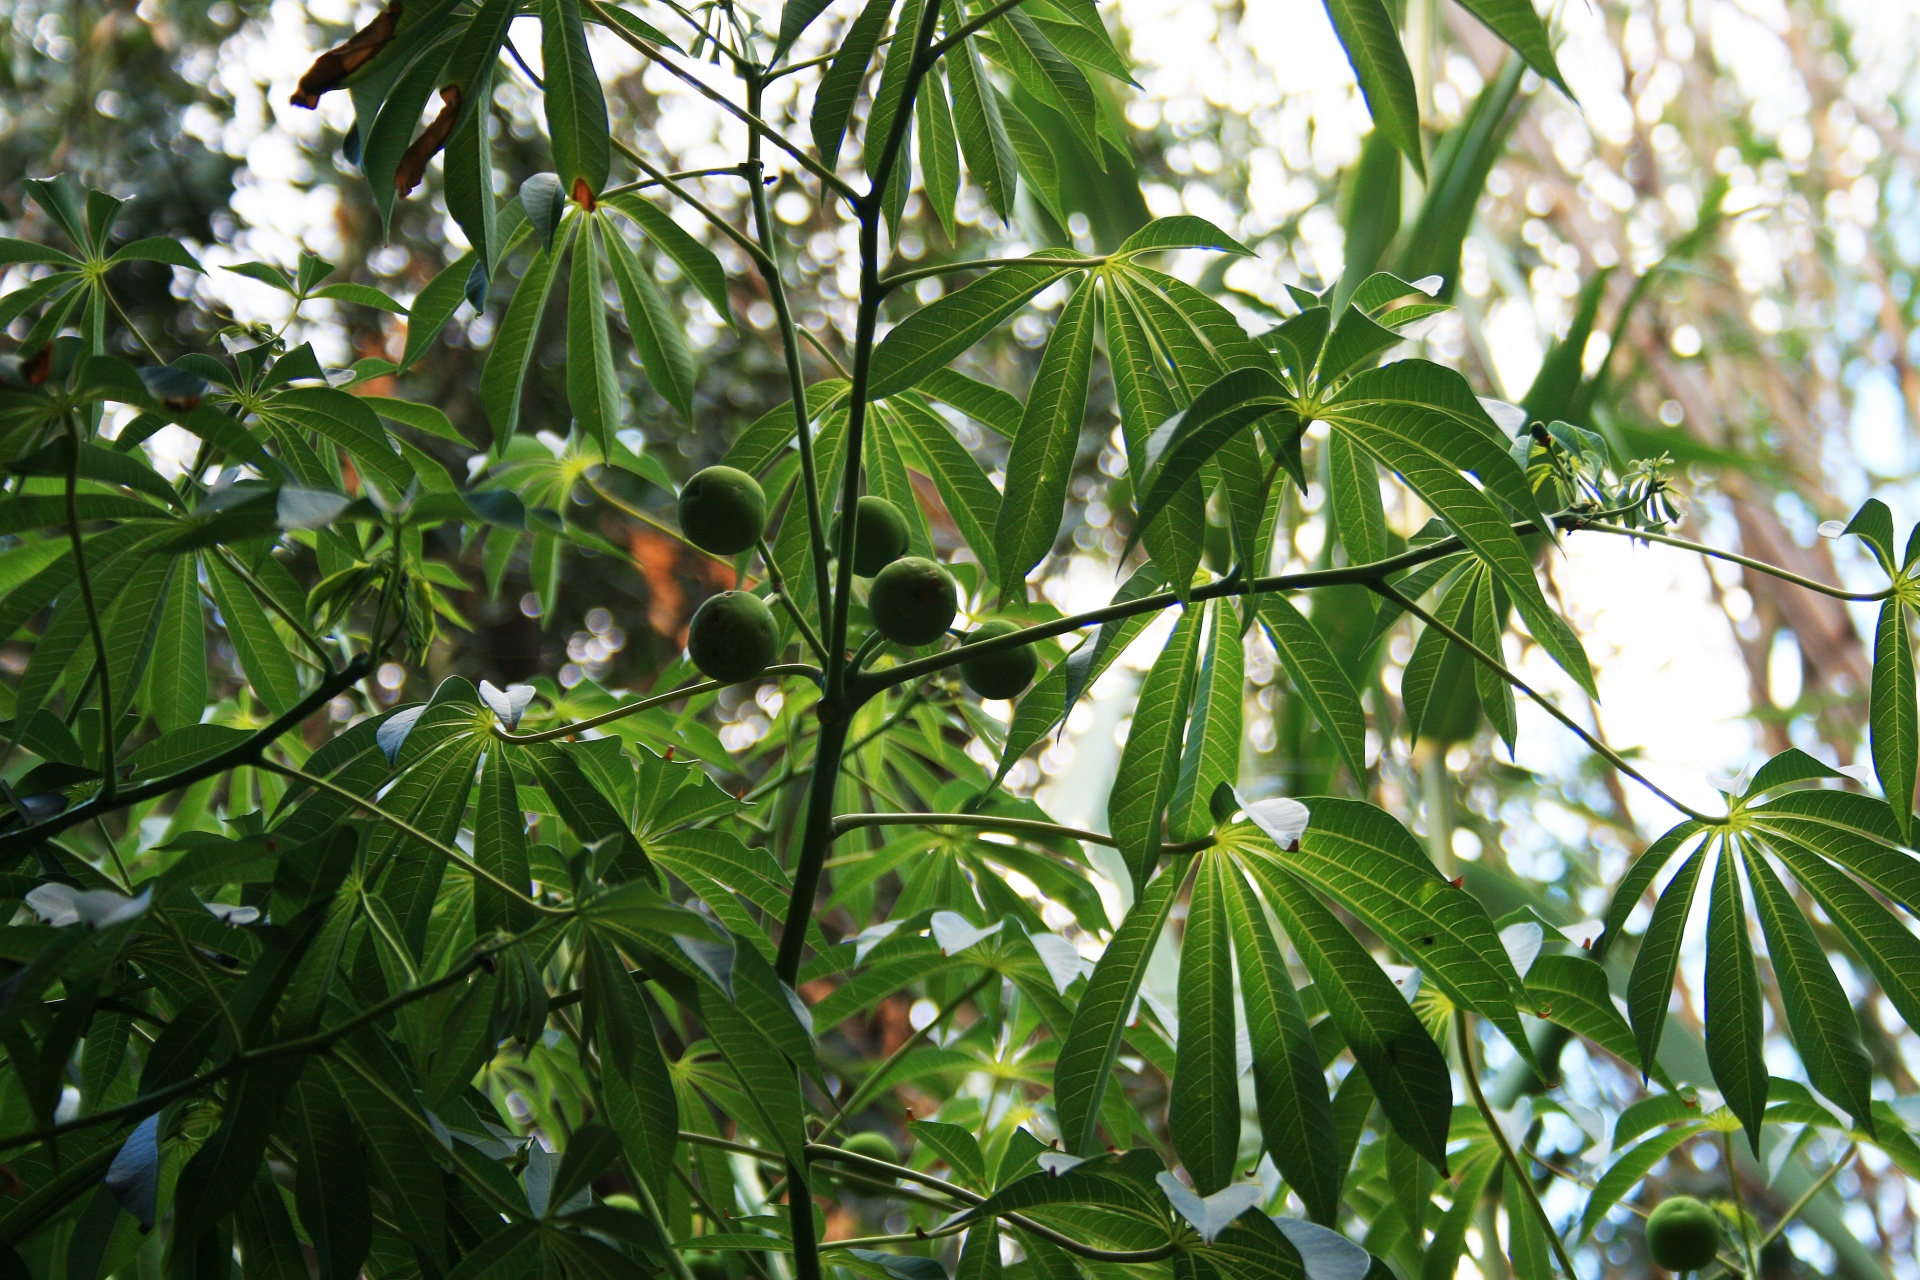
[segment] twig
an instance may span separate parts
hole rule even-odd
[[[538,743],[569,737],[584,731],[666,703],[721,689],[735,683],[754,683],[773,675],[799,674],[818,680],[820,669],[804,664],[778,664],[767,667],[761,675],[744,682],[701,681],[636,701],[586,719],[527,734],[515,734],[504,729],[496,722],[493,728],[494,736],[502,741],[520,744]]]
[[[1516,1181],[1535,1213],[1551,1245],[1566,1280],[1575,1280],[1577,1273],[1558,1232],[1539,1197],[1528,1170],[1523,1167],[1499,1122],[1499,1118],[1487,1101],[1479,1081],[1472,1050],[1471,1015],[1466,1009],[1459,1009],[1454,1013],[1462,1073],[1472,1097]]]

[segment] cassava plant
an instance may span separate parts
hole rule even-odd
[[[1570,1277],[1603,1223],[1652,1210],[1651,1257],[1664,1266],[1749,1275],[1860,1151],[1920,1179],[1914,1121],[1863,1044],[1849,990],[1865,981],[1920,1026],[1913,804],[1920,729],[1907,609],[1920,607],[1920,548],[1872,501],[1849,524],[1890,581],[1860,594],[1681,538],[1669,481],[1592,424],[1586,312],[1519,407],[1479,398],[1461,372],[1417,356],[1417,325],[1447,309],[1472,208],[1532,73],[1563,89],[1547,25],[1524,3],[1462,1],[1512,53],[1456,127],[1432,137],[1394,14],[1384,0],[1326,0],[1375,122],[1368,163],[1426,184],[1395,274],[1361,265],[1256,331],[1175,264],[1249,250],[1201,217],[1135,218],[1108,239],[1002,257],[904,254],[903,224],[934,226],[956,247],[963,196],[1034,242],[1069,245],[1088,189],[1131,170],[1124,53],[1089,0],[787,0],[785,7],[569,0],[394,0],[299,79],[298,104],[348,93],[357,122],[342,144],[383,216],[426,183],[471,245],[405,304],[319,260],[238,269],[290,297],[286,326],[228,330],[223,352],[179,352],[131,324],[115,293],[122,263],[201,269],[175,239],[115,240],[116,198],[59,177],[28,184],[45,237],[0,241],[21,286],[0,298],[14,349],[0,369],[0,641],[12,642],[0,825],[0,1053],[0,1275],[490,1279],[672,1275],[677,1280],[1080,1280],[1449,1280],[1469,1252],[1481,1276]],[[1706,813],[1673,798],[1508,663],[1520,642],[1544,652],[1574,697],[1598,695],[1582,641],[1543,591],[1540,567],[1573,539],[1624,538],[1730,560],[1812,592],[1880,605],[1868,715],[1878,795],[1805,752],[1784,752]],[[1633,859],[1589,930],[1442,872],[1444,820],[1382,784],[1382,741],[1442,751],[1487,725],[1512,748],[1526,699],[1680,818]],[[424,702],[392,702],[409,672],[457,670],[472,606],[514,594],[552,614],[570,563],[627,555],[585,512],[660,524],[723,565],[732,584],[692,614],[683,658],[638,696],[544,678],[503,689],[448,674]],[[1129,652],[1152,645],[1099,831],[1059,824],[1007,780]],[[729,167],[669,173],[636,121],[616,122],[593,51],[618,46],[707,99],[747,140]],[[730,320],[737,290],[770,307],[787,399],[737,431],[697,397],[687,297]],[[1105,607],[1066,616],[1035,593],[1059,552],[1083,445],[1118,421],[1116,592]],[[854,231],[858,284],[844,333],[808,327],[768,191]],[[474,422],[407,395],[410,374],[464,307],[495,314]],[[1272,656],[1311,760],[1285,786],[1242,751],[1250,651]],[[331,370],[291,334],[318,301],[405,316],[394,354]],[[510,75],[542,97],[551,171],[496,175],[494,103]],[[726,448],[691,477],[625,431],[642,374],[660,413]],[[1054,312],[1024,397],[964,370],[1023,318]],[[1597,1121],[1559,1087],[1565,1049],[1623,1064],[1640,1095]],[[1704,1045],[1668,1011],[1696,899],[1706,898]],[[1699,1146],[1720,1152],[1725,1184],[1656,1209],[1659,1161]],[[545,329],[564,331],[565,422],[527,408]],[[768,731],[727,749],[713,719],[757,695]],[[1770,1193],[1817,1138],[1826,1157],[1786,1203]],[[1288,567],[1276,534],[1316,524],[1317,561]],[[1173,1007],[1144,989],[1157,955],[1178,956]],[[162,431],[195,442],[177,476],[155,466]],[[1804,1079],[1777,1076],[1776,1019]],[[539,28],[538,72],[509,36]]]

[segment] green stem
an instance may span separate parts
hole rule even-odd
[[[998,975],[992,971],[988,971],[938,1011],[934,1018],[905,1039],[884,1061],[865,1077],[836,1115],[829,1119],[816,1137],[816,1141],[823,1142],[835,1133],[842,1121],[856,1113],[858,1106],[866,1101],[871,1090],[926,1036],[948,1019],[966,1001],[974,996]]]
[[[1785,1212],[1775,1224],[1760,1238],[1755,1247],[1757,1252],[1763,1252],[1769,1244],[1789,1226],[1805,1208],[1844,1168],[1854,1157],[1859,1149],[1857,1144],[1851,1144],[1838,1160],[1831,1165]]]
[[[77,502],[77,487],[82,439],[78,423],[70,413],[64,418],[68,427],[71,450],[65,488],[65,500],[69,536],[77,583],[88,622],[96,658],[101,716],[101,783],[98,795],[104,805],[112,805],[117,787],[114,753],[117,735],[113,709],[110,666],[103,630],[86,559]]]
[[[890,292],[901,285],[921,279],[963,271],[987,270],[1016,265],[1039,265],[1069,269],[1096,268],[1111,260],[1108,255],[1075,259],[1066,259],[1055,257],[1017,257],[972,259],[942,263],[902,271],[883,278],[879,283],[883,292]]]
[[[1622,773],[1636,781],[1680,812],[1697,821],[1709,822],[1713,819],[1678,800],[1641,773],[1616,752],[1581,726],[1556,705],[1455,629],[1444,623],[1384,582],[1368,583],[1370,588],[1438,632],[1540,706]]]
[[[1746,1209],[1737,1166],[1731,1132],[1724,1129],[1721,1133],[1723,1153],[1726,1165],[1729,1190],[1738,1221],[1747,1275],[1758,1276],[1757,1253],[1752,1231],[1753,1224]]]
[[[844,814],[832,819],[835,836],[860,827],[899,825],[967,827],[1047,838],[1062,838],[1117,848],[1118,844],[1113,836],[1095,831],[1035,820],[975,814],[902,812],[898,813],[860,813]],[[1214,846],[1218,839],[1210,835],[1192,840],[1160,846],[1160,852],[1172,855],[1195,853]]]
[[[399,816],[380,807],[376,802],[330,780],[265,758],[256,762],[257,767],[306,784],[345,800],[437,852],[445,859],[477,878],[487,882],[543,915],[572,918],[574,909],[548,906],[540,903],[506,880],[471,860],[457,848],[433,836]]]
[[[110,812],[163,796],[199,781],[255,761],[268,746],[372,670],[374,663],[371,654],[363,654],[323,681],[297,705],[241,743],[208,760],[153,781],[121,791],[110,797],[98,796],[32,826],[0,835],[0,856],[37,844],[64,830]]]
[[[805,946],[805,927],[812,915],[826,857],[833,841],[833,802],[849,728],[848,716],[829,713],[829,704],[821,705],[800,851],[793,869],[793,885],[775,964],[776,974],[791,987],[796,983]]]
[[[494,736],[504,742],[523,744],[537,743],[570,737],[586,730],[671,702],[728,687],[737,683],[755,683],[773,675],[803,675],[817,680],[820,675],[819,669],[805,664],[774,664],[757,676],[744,682],[701,681],[642,699],[585,719],[526,734],[515,734],[504,729],[496,722],[493,728]]]
[[[1794,573],[1739,554],[1700,543],[1647,531],[1600,523],[1577,525],[1582,530],[1627,537],[1691,551],[1701,555],[1734,563],[1832,598],[1852,602],[1874,602],[1887,599],[1896,590],[1892,585],[1874,592],[1853,592]]]
[[[585,4],[612,34],[747,126],[752,132],[785,152],[827,187],[849,201],[858,200],[858,194],[851,186],[799,147],[788,141],[779,130],[754,113],[741,107],[683,68],[663,51],[609,18],[600,0],[584,0]]]
[[[1018,7],[1025,0],[1002,0],[956,29],[950,34],[927,49],[923,56],[930,63],[939,58],[966,38],[979,31],[1008,12]]]
[[[1457,1009],[1454,1014],[1462,1071],[1470,1093],[1514,1178],[1534,1211],[1552,1247],[1563,1274],[1569,1280],[1575,1280],[1577,1273],[1558,1232],[1540,1200],[1529,1171],[1522,1164],[1508,1140],[1497,1115],[1487,1101],[1480,1085],[1472,1051],[1471,1015],[1464,1009]]]

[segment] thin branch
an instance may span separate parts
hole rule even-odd
[[[826,660],[826,650],[811,624],[788,594],[784,578],[777,565],[771,550],[763,536],[758,542],[758,548],[776,599],[788,613],[817,659],[823,664]]]
[[[751,130],[788,154],[825,185],[850,202],[859,199],[858,192],[824,165],[787,140],[782,132],[755,114],[742,108],[679,65],[662,50],[608,18],[601,0],[585,0],[586,7],[594,13],[612,34],[742,122]]]
[[[65,502],[70,543],[76,579],[94,647],[99,686],[101,718],[101,783],[99,796],[106,805],[113,802],[117,784],[114,754],[118,734],[112,704],[110,663],[99,612],[86,559],[77,500],[77,488],[82,440],[78,421],[70,413],[65,415],[71,449],[65,487]]]
[[[302,1037],[235,1053],[220,1065],[144,1095],[128,1103],[27,1132],[0,1137],[0,1151],[51,1140],[82,1129],[123,1120],[138,1120],[159,1111],[165,1104],[241,1070],[264,1062],[326,1050],[336,1041],[369,1024],[383,1020],[398,1009],[450,987],[489,962],[490,955],[521,942],[544,926],[544,921],[525,933],[476,948],[467,961],[432,981],[394,995],[333,1026]]]
[[[1558,1232],[1540,1199],[1528,1170],[1522,1165],[1481,1088],[1472,1050],[1471,1015],[1463,1008],[1454,1013],[1462,1071],[1471,1094],[1515,1179],[1535,1213],[1551,1245],[1566,1280],[1576,1280],[1577,1273]]]
[[[1384,582],[1368,583],[1370,588],[1435,630],[1545,710],[1617,769],[1690,818],[1704,822],[1715,820],[1683,803],[1650,780],[1610,747],[1580,725],[1550,700],[1457,630],[1443,622]]]
[[[1580,529],[1632,538],[1688,550],[1709,557],[1731,562],[1835,599],[1852,602],[1873,602],[1885,600],[1896,590],[1892,585],[1874,592],[1853,592],[1821,582],[1739,554],[1700,543],[1651,532],[1602,523],[1578,525]]]
[[[902,812],[898,813],[856,813],[837,816],[832,822],[835,836],[860,827],[902,825],[967,827],[1047,838],[1062,838],[1118,848],[1117,839],[1107,834],[1038,820],[1000,817],[989,815]],[[1218,842],[1210,835],[1183,842],[1161,845],[1160,852],[1173,855],[1196,853],[1212,847]]]
[[[929,64],[941,57],[963,40],[979,31],[1003,15],[1018,7],[1025,0],[1002,0],[955,30],[946,37],[932,45],[923,56]]]
[[[601,487],[592,476],[582,477],[589,490],[606,503],[627,516],[643,523],[693,552],[730,569],[733,563],[731,559],[706,550],[691,541],[684,533]],[[745,580],[752,586],[753,580],[749,577]]]
[[[545,915],[572,917],[574,909],[553,907],[542,904],[508,881],[476,863],[455,847],[433,836],[397,815],[380,807],[376,802],[330,780],[278,762],[262,758],[256,766],[306,784],[346,800],[387,824],[428,846],[450,862],[507,893],[522,903]]]
[[[1024,256],[1016,257],[971,259],[935,264],[907,270],[882,278],[879,284],[883,292],[890,292],[901,285],[917,280],[961,271],[988,270],[1004,266],[1025,265],[1041,265],[1071,269],[1088,269],[1100,267],[1111,259],[1104,255],[1077,259]]]
[[[871,1072],[865,1077],[835,1115],[829,1119],[815,1139],[823,1142],[835,1132],[843,1120],[856,1113],[857,1105],[866,1101],[873,1086],[885,1080],[889,1072],[924,1038],[999,975],[991,969],[940,1009],[926,1025],[917,1029],[910,1035]]]
[[[736,683],[754,683],[771,675],[798,674],[817,680],[820,675],[819,669],[805,664],[776,664],[766,668],[761,675],[743,682],[701,681],[636,701],[586,719],[527,734],[515,734],[504,729],[496,722],[493,728],[494,736],[503,742],[527,744],[561,739],[651,708],[699,694],[718,690]]]
[[[734,228],[727,220],[679,183],[674,177],[651,162],[639,151],[617,137],[611,137],[612,146],[625,158],[648,176],[658,186],[668,191],[702,216],[711,225],[730,239],[748,255],[764,273],[770,269],[771,264],[757,243]]]
[[[680,171],[664,175],[667,180],[680,181],[697,178],[731,176],[747,179],[740,164],[710,168]],[[609,188],[597,197],[603,201],[614,196],[632,193],[664,186],[664,181],[650,178]]]
[[[1824,1171],[1806,1191],[1794,1201],[1776,1223],[1761,1238],[1756,1245],[1756,1252],[1764,1252],[1767,1246],[1791,1224],[1805,1208],[1852,1160],[1859,1150],[1858,1143],[1850,1145],[1840,1158]]]
[[[106,813],[154,799],[204,779],[256,761],[265,748],[345,690],[350,688],[374,668],[373,655],[364,653],[324,680],[294,707],[244,741],[210,759],[142,785],[118,792],[110,798],[99,796],[26,828],[0,834],[0,857],[41,842],[60,832]]]

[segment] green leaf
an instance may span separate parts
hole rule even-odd
[[[623,316],[651,383],[664,399],[675,406],[687,422],[693,422],[693,398],[696,373],[693,358],[687,346],[684,327],[677,323],[648,271],[639,262],[619,234],[608,227],[606,237],[610,265],[623,302]]]
[[[1384,131],[1377,129],[1363,141],[1360,157],[1344,181],[1340,195],[1346,266],[1331,299],[1332,307],[1343,307],[1359,284],[1380,265],[1400,227],[1402,196],[1402,153]]]
[[[1078,448],[1085,412],[1094,336],[1098,324],[1097,291],[1090,282],[1082,284],[1066,304],[1050,336],[1007,461],[1005,490],[999,508],[993,539],[1002,601],[1025,600],[1025,576],[1051,552],[1060,529],[1070,472]],[[951,297],[961,299],[985,280]]]
[[[1225,373],[1205,388],[1173,423],[1150,472],[1142,478],[1140,495],[1136,499],[1136,530],[1149,525],[1227,443],[1263,418],[1278,417],[1289,434],[1298,430],[1298,420],[1291,407],[1292,399],[1282,381],[1269,369],[1243,368]]]
[[[1154,661],[1135,704],[1132,722],[1108,801],[1107,822],[1137,890],[1145,884],[1161,849],[1162,816],[1178,782],[1184,726],[1193,694],[1203,616],[1197,609],[1183,610],[1164,648]]]
[[[1543,954],[1537,957],[1525,976],[1526,989],[1543,1015],[1589,1040],[1628,1063],[1638,1063],[1639,1056],[1632,1031],[1611,998],[1606,970],[1585,956]],[[1654,1073],[1660,1074],[1656,1063]]]
[[[947,56],[945,64],[951,84],[957,134],[969,174],[986,195],[989,204],[1004,222],[1012,217],[1017,183],[1017,160],[1001,114],[998,94],[987,80],[974,40],[968,37]],[[942,15],[950,30],[953,22],[949,12]]]
[[[1522,400],[1529,422],[1548,422],[1572,418],[1584,373],[1585,353],[1613,267],[1598,270],[1583,287],[1576,303],[1574,318],[1566,334],[1555,342],[1547,354]]]
[[[1742,849],[1744,863],[1792,1037],[1815,1088],[1853,1115],[1857,1124],[1871,1133],[1873,1126],[1871,1089],[1874,1070],[1861,1043],[1854,1008],[1833,972],[1825,952],[1800,909],[1763,856],[1750,849]]]
[[[0,237],[0,264],[10,265],[21,264],[44,264],[75,268],[81,265],[80,260],[57,248],[19,239]]]
[[[1031,17],[1016,7],[991,23],[998,59],[1023,89],[1068,120],[1081,142],[1097,157],[1101,147],[1096,135],[1097,106],[1092,89],[1084,74],[1042,33]]]
[[[150,261],[181,268],[198,273],[204,271],[199,263],[176,238],[163,236],[142,239],[131,242],[116,250],[107,261],[109,265],[132,261]]]
[[[1008,439],[1016,436],[1024,409],[1019,399],[1008,392],[951,369],[940,369],[920,379],[918,387],[926,395],[950,406],[980,424]]]
[[[350,283],[340,283],[323,286],[308,296],[313,298],[342,301],[399,315],[408,315],[408,308],[380,290],[368,286]]]
[[[1785,863],[1800,886],[1812,896],[1903,1017],[1920,1017],[1920,942],[1904,922],[1846,874],[1797,842],[1767,831],[1762,837],[1769,849]]]
[[[1110,1081],[1128,1020],[1145,975],[1146,967],[1184,875],[1181,869],[1169,869],[1147,885],[1108,943],[1082,995],[1054,1069],[1054,1104],[1063,1142],[1071,1154],[1091,1156],[1098,1152],[1097,1131],[1102,1099]]]
[[[811,135],[823,164],[830,168],[836,167],[851,115],[875,51],[891,15],[896,0],[869,0],[845,31],[834,57],[817,88],[810,120]]]
[[[1512,110],[1524,69],[1523,61],[1509,57],[1499,74],[1487,82],[1463,119],[1443,136],[1432,157],[1427,191],[1413,225],[1407,230],[1394,271],[1404,279],[1420,279],[1434,274],[1444,278],[1440,297],[1450,297],[1459,275],[1462,248],[1487,179],[1518,113]]]
[[[316,1251],[320,1280],[352,1280],[359,1275],[371,1242],[371,1206],[365,1167],[366,1159],[341,1097],[325,1084],[323,1072],[315,1071],[296,1087],[290,1104],[291,1122],[298,1158],[295,1164],[295,1199],[300,1219]]]
[[[1120,258],[1169,249],[1212,249],[1236,255],[1250,256],[1252,251],[1209,221],[1195,215],[1182,214],[1155,219],[1128,237],[1114,252],[1113,257]]]
[[[473,857],[480,866],[524,892],[532,879],[528,860],[525,817],[511,770],[503,749],[490,749],[482,768],[476,802]],[[533,910],[491,883],[476,877],[473,886],[474,932],[482,940],[497,932],[517,933],[533,925]]]
[[[1635,1034],[1642,1074],[1650,1074],[1656,1061],[1671,999],[1680,947],[1695,888],[1708,849],[1700,848],[1687,858],[1662,892],[1636,954],[1628,985],[1628,1015]]]
[[[1327,442],[1328,498],[1334,529],[1347,552],[1348,564],[1367,564],[1383,559],[1390,553],[1377,467],[1372,457],[1358,448],[1344,433],[1329,433]]]
[[[600,241],[597,219],[588,217],[574,247],[568,302],[567,381],[568,401],[578,428],[604,452],[619,426],[620,390],[613,365],[602,291]]]
[[[463,445],[468,443],[454,426],[445,412],[434,405],[380,396],[367,395],[360,398],[380,416],[433,436]]]
[[[199,724],[207,702],[206,637],[196,559],[191,556],[182,557],[168,587],[153,646],[162,659],[148,668],[146,705],[163,733]]]
[[[830,0],[785,0],[782,6],[778,39],[772,61],[777,62],[814,20],[827,9]]]
[[[1421,1280],[1452,1280],[1464,1251],[1467,1231],[1479,1213],[1488,1183],[1501,1166],[1500,1154],[1489,1145],[1469,1149],[1455,1173],[1455,1181],[1449,1189],[1453,1201],[1421,1253]]]
[[[1763,1049],[1765,1014],[1743,902],[1735,848],[1724,841],[1711,892],[1705,972],[1705,1033],[1707,1058],[1715,1081],[1733,1114],[1740,1119],[1756,1156],[1769,1085]]]
[[[1209,604],[1210,628],[1205,654],[1194,688],[1193,706],[1178,778],[1167,816],[1168,833],[1176,840],[1194,840],[1210,834],[1215,824],[1210,802],[1220,787],[1237,785],[1241,752],[1244,687],[1244,649],[1237,615],[1226,600]]]
[[[396,500],[407,492],[414,474],[404,459],[397,454],[372,409],[359,398],[331,387],[294,387],[279,392],[263,409],[261,415],[270,424],[289,424],[312,431],[329,442],[347,451],[361,471],[375,480]]]
[[[1455,1003],[1476,1010],[1499,1028],[1525,1057],[1531,1053],[1513,1001],[1524,987],[1480,900],[1440,875],[1417,840],[1392,815],[1365,802],[1323,797],[1304,801],[1312,817],[1295,849],[1264,843],[1262,854],[1334,898],[1400,951]]]
[[[728,324],[733,323],[725,271],[717,256],[659,207],[630,192],[608,201],[609,206],[635,222],[650,241],[673,261]]]
[[[918,146],[924,192],[950,241],[954,238],[955,206],[960,183],[960,158],[954,124],[941,64],[935,63],[923,78],[915,102]]]
[[[1175,1074],[1170,1085],[1168,1134],[1196,1189],[1203,1197],[1222,1189],[1235,1179],[1241,1120],[1236,1054],[1237,1036],[1231,927],[1223,878],[1228,874],[1222,853],[1201,855],[1182,937],[1178,983],[1180,1023]]]
[[[563,194],[577,198],[580,183],[593,198],[605,187],[610,165],[610,128],[601,82],[588,50],[578,0],[542,0],[541,12],[545,110],[555,165]]]
[[[1318,1050],[1289,969],[1258,900],[1235,870],[1222,872],[1248,1030],[1256,1101],[1266,1147],[1286,1181],[1316,1222],[1331,1226],[1337,1219],[1345,1176],[1333,1114]]]
[[[434,1149],[421,1134],[424,1117],[395,1094],[390,1080],[383,1087],[370,1083],[363,1071],[378,1078],[378,1072],[363,1065],[358,1069],[323,1059],[328,1077],[360,1132],[367,1157],[351,1172],[365,1181],[369,1172],[385,1192],[396,1223],[421,1257],[444,1267],[446,1196]]]
[[[251,589],[215,555],[203,559],[209,588],[242,669],[254,694],[274,715],[284,714],[300,700],[302,689],[285,641],[278,635]]]
[[[1325,7],[1363,93],[1376,129],[1404,155],[1424,182],[1426,176],[1420,129],[1418,92],[1398,33],[1382,0],[1325,0]]]
[[[1505,629],[1506,603],[1489,573],[1476,574],[1476,585],[1470,603],[1470,626],[1466,634],[1483,653],[1493,655],[1502,653],[1502,636]],[[1482,707],[1512,756],[1518,729],[1513,688],[1501,674],[1476,661],[1472,665],[1473,681]]]
[[[538,251],[529,264],[501,322],[481,376],[481,398],[494,432],[494,448],[502,448],[518,429],[526,377],[532,361],[534,338],[540,325],[558,267],[579,220],[566,221],[552,248]]]
[[[1540,17],[1531,0],[1458,0],[1462,5],[1519,54],[1539,74],[1572,96],[1555,61],[1546,24]]]
[[[1870,740],[1875,773],[1904,836],[1911,836],[1917,761],[1920,757],[1920,706],[1916,702],[1916,682],[1911,640],[1904,606],[1897,596],[1883,602],[1877,619],[1869,707]]]
[[[1642,1180],[1653,1167],[1678,1147],[1703,1129],[1703,1122],[1693,1121],[1655,1135],[1618,1157],[1601,1178],[1589,1196],[1580,1225],[1580,1237],[1587,1237],[1617,1203]]]
[[[960,537],[978,559],[989,582],[998,576],[993,536],[1002,498],[974,456],[957,440],[944,420],[914,395],[900,395],[887,402],[920,470],[930,478]]]
[[[416,297],[409,313],[406,345],[399,363],[401,372],[411,368],[430,348],[465,299],[467,283],[480,260],[477,253],[470,252],[457,258],[434,276]]]
[[[1082,268],[1073,264],[1079,256],[1065,250],[1044,250],[1033,256],[1043,259],[1070,259],[1067,263],[1042,262],[1001,267],[912,314],[892,330],[873,350],[868,392],[871,399],[884,399],[917,385],[921,379],[941,369],[1014,314],[1046,286]]]
[[[1366,778],[1365,751],[1366,716],[1358,694],[1317,628],[1280,593],[1266,592],[1254,597],[1258,616],[1290,680],[1329,736],[1333,738],[1354,779]]]
[[[1401,993],[1343,923],[1298,880],[1264,858],[1243,861],[1298,953],[1338,1032],[1378,1096],[1384,1114],[1396,1132],[1434,1167],[1445,1173],[1447,1138],[1452,1106],[1451,1080],[1445,1057]]]

